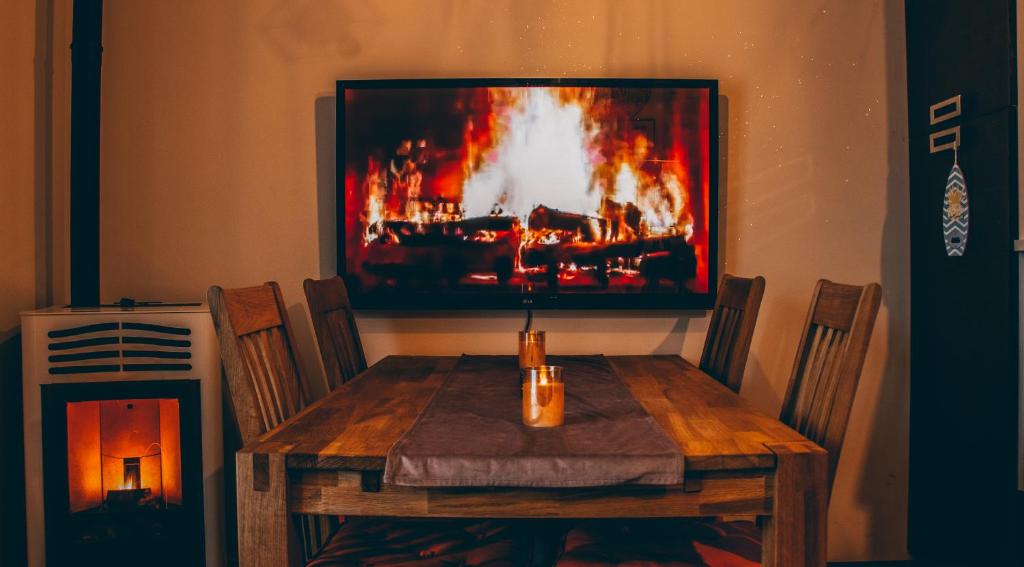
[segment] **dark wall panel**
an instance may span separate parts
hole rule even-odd
[[[0,340],[0,564],[13,567],[26,564],[25,529],[24,475],[21,372],[21,342],[19,333]]]
[[[906,0],[910,145],[911,323],[911,414],[909,547],[914,559],[968,565],[1018,565],[1012,548],[1019,535],[1016,517],[1018,350],[1018,258],[1012,247],[1018,233],[1017,204],[1018,197],[1015,8],[1014,1]],[[954,127],[960,127],[959,160],[966,182],[971,217],[965,256],[947,257],[943,238],[942,221],[944,188],[955,157],[952,150],[930,153],[929,134]],[[930,125],[929,106],[956,95],[962,97],[962,115]]]

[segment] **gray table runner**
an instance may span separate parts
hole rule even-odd
[[[666,485],[682,483],[684,458],[680,450],[636,400],[603,356],[548,356],[548,364],[564,366],[566,401],[564,426],[539,430],[521,424],[521,381],[515,356],[463,356],[412,426],[388,452],[384,481],[399,485],[429,487],[584,487],[623,484]]]

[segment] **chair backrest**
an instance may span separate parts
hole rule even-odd
[[[260,286],[232,289],[213,286],[208,290],[208,300],[218,337],[232,411],[244,446],[302,410],[312,398],[293,342],[294,334],[287,316],[280,286],[275,282],[268,282]],[[302,542],[304,557],[307,561],[316,555],[337,527],[337,519],[332,517],[304,515],[296,517],[295,536]]]
[[[814,292],[783,406],[780,419],[829,452],[829,491],[831,489],[863,364],[881,300],[881,287],[876,283],[860,286],[839,284],[819,279]]]
[[[765,286],[765,279],[760,276],[753,278],[743,278],[725,274],[722,279],[706,338],[703,352],[699,366],[702,370],[726,385],[735,392],[739,392]]]
[[[259,286],[226,290],[216,285],[208,290],[208,300],[218,336],[232,407],[243,444],[247,444],[300,411],[309,401],[308,387],[293,344],[293,334],[285,309],[280,289],[276,282],[269,282]]]
[[[336,276],[332,278],[320,280],[306,279],[303,285],[323,362],[329,390],[332,390],[365,370],[367,366],[365,356],[351,305],[344,282],[341,277]]]

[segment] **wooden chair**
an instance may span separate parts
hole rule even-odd
[[[320,280],[306,279],[303,285],[315,332],[324,366],[328,389],[332,390],[366,369],[367,365],[362,345],[345,285],[341,277],[336,276],[332,278]]]
[[[307,382],[292,341],[293,334],[278,283],[269,282],[260,286],[232,289],[213,286],[208,290],[208,300],[218,337],[231,410],[242,444],[248,444],[302,410],[310,399]],[[300,517],[300,534],[307,559],[312,557],[325,543],[338,523],[334,518]]]
[[[243,444],[247,444],[299,412],[311,400],[297,352],[293,347],[293,335],[278,283],[269,282],[260,286],[236,289],[209,288],[208,299],[220,343],[231,407]],[[321,516],[299,516],[292,536],[302,543],[305,558],[309,566],[392,563],[401,561],[403,565],[523,565],[529,550],[526,531],[515,525],[467,520],[417,520],[350,518],[340,525],[337,518]],[[356,336],[354,343],[361,357],[361,347]]]
[[[739,392],[765,286],[765,279],[760,276],[750,279],[725,274],[722,279],[706,338],[703,352],[699,365],[700,369],[718,380],[735,392]]]
[[[816,286],[781,412],[780,419],[827,450],[829,455],[828,485],[830,494],[861,372],[881,300],[881,286],[876,283],[860,286],[840,284],[820,279]]]
[[[862,286],[847,285],[820,280],[816,286],[799,345],[780,419],[827,450],[829,455],[828,487],[830,494],[856,391],[881,299],[881,287],[875,283]],[[627,560],[642,562],[646,565],[657,565],[685,559],[707,567],[760,565],[760,529],[751,522],[699,522],[671,520],[642,524],[623,522],[582,525],[569,532],[560,566],[608,565]],[[659,538],[656,546],[641,535],[667,532],[673,536]]]

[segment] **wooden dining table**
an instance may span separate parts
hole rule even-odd
[[[768,567],[824,566],[826,562],[827,474],[827,452],[772,416],[767,415],[679,356],[650,355],[642,356],[607,356],[607,360],[641,405],[679,446],[685,457],[684,481],[674,486],[619,486],[590,488],[427,488],[390,485],[381,481],[389,448],[408,430],[460,358],[452,356],[389,356],[236,453],[239,557],[242,567],[276,567],[301,565],[301,547],[288,522],[291,514],[460,518],[632,518],[755,515],[761,517],[763,533],[762,564]]]

